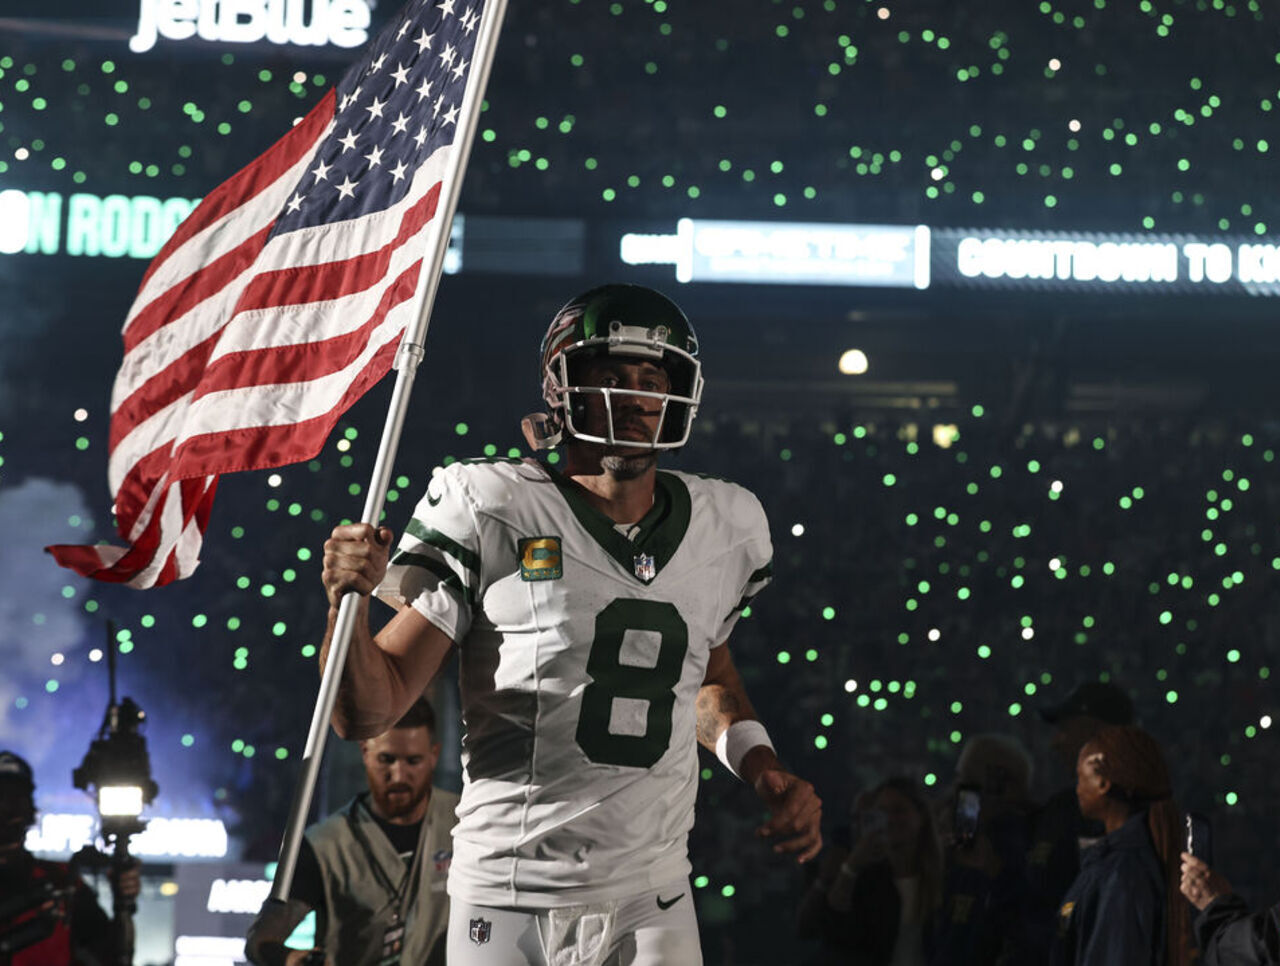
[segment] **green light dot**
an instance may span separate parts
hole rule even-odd
[[[791,656],[788,651],[778,651],[776,656],[777,662],[784,665],[790,662]]]
[[[1175,704],[1178,700],[1178,692],[1175,690],[1170,690],[1166,692],[1165,699],[1170,704]]]
[[[724,885],[721,890],[721,894],[726,898],[731,898],[736,892],[734,885]]]
[[[1225,801],[1228,806],[1235,806],[1239,800],[1237,793],[1233,792],[1228,792],[1225,796]]]
[[[695,888],[705,888],[709,883],[708,877],[704,875],[699,875],[694,880],[694,884]]]
[[[826,748],[828,744],[827,736],[819,735],[814,738],[814,743],[815,747],[821,750]]]
[[[283,747],[278,747],[275,751],[275,757],[279,760],[284,760],[288,758],[289,754],[288,750]]]
[[[823,608],[822,613],[823,618],[827,620],[832,620],[836,613],[834,608],[828,606]]]
[[[1009,705],[1008,710],[1008,714],[1013,717],[1019,716],[1022,711],[1022,707],[1020,703],[1014,702]]]
[[[195,742],[194,736],[189,733],[185,733],[180,739],[181,743],[184,747],[192,747]]]

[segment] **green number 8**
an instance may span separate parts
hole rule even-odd
[[[614,600],[597,615],[595,633],[586,668],[591,681],[584,690],[576,736],[577,743],[592,762],[642,768],[652,767],[668,749],[672,732],[672,712],[688,646],[688,627],[674,606],[668,602],[624,598]],[[643,735],[622,735],[610,733],[609,728],[615,697],[648,701],[646,728]],[[653,667],[639,667],[621,663],[621,649],[626,631],[651,631],[661,636],[657,660]]]

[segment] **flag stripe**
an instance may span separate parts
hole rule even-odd
[[[381,378],[393,361],[399,344],[397,338],[380,347],[352,381],[346,384],[346,390],[328,411],[313,417],[279,425],[260,425],[200,434],[183,441],[175,450],[174,463],[180,468],[190,465],[213,468],[218,474],[277,466],[311,458],[320,450],[341,414]],[[227,446],[228,440],[236,446]]]
[[[318,143],[333,120],[337,92],[331,88],[303,119],[252,163],[213,190],[179,227],[151,262],[142,280],[139,295],[144,297],[149,284],[174,254],[203,231],[224,217],[243,208],[300,163],[306,163],[312,156]],[[278,205],[268,210],[278,210]]]
[[[267,240],[271,226],[267,225],[215,260],[195,271],[148,305],[132,319],[124,333],[125,353],[131,353],[165,326],[182,319],[192,310],[226,288],[227,284],[251,268]]]
[[[393,239],[376,250],[337,262],[330,262],[298,268],[292,267],[258,274],[241,296],[236,310],[242,311],[312,302],[329,297],[334,291],[346,293],[366,290],[384,277],[394,252],[434,217],[439,198],[440,184],[436,183],[429,192],[406,212]]]
[[[258,350],[243,350],[220,357],[209,365],[194,395],[195,400],[214,393],[274,384],[307,382],[342,370],[354,361],[375,330],[384,322],[391,308],[413,297],[421,261],[410,266],[389,286],[385,287],[373,315],[358,329],[323,341],[289,345]]]

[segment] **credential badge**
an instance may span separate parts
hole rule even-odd
[[[656,575],[656,562],[654,556],[650,554],[639,553],[634,556],[634,573],[637,578],[643,581],[652,581]]]
[[[475,918],[470,920],[469,925],[469,937],[472,942],[477,945],[482,945],[486,943],[490,940],[492,923],[488,920],[483,918]]]

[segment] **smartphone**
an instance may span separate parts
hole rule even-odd
[[[979,787],[975,785],[962,784],[957,787],[955,807],[953,818],[953,837],[956,845],[963,848],[971,846],[977,837],[981,807],[981,800]]]
[[[1212,847],[1212,836],[1211,825],[1208,817],[1200,813],[1191,812],[1185,816],[1186,838],[1186,851],[1197,858],[1209,865],[1213,866]]]

